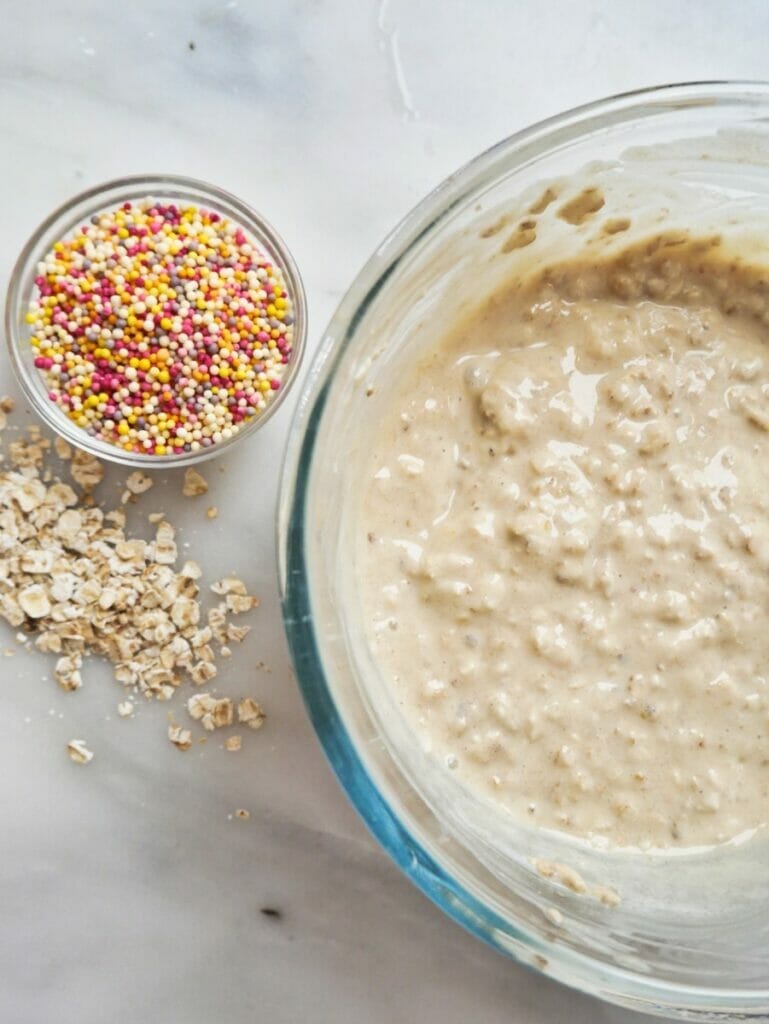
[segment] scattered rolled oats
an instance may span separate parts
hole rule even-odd
[[[157,524],[155,540],[150,543],[124,535],[125,517],[121,511],[103,513],[99,508],[82,508],[73,489],[57,481],[45,485],[35,464],[0,473],[0,615],[16,628],[23,626],[37,631],[37,647],[65,658],[91,653],[105,656],[113,663],[118,680],[156,698],[169,699],[185,673],[198,685],[217,675],[210,641],[224,642],[228,626],[226,604],[208,614],[210,626],[200,629],[199,566],[190,560],[178,571],[174,568],[177,552],[173,527],[163,519]],[[61,660],[57,676],[61,684],[71,688],[80,664],[69,670]]]
[[[178,725],[170,724],[168,728],[168,738],[179,750],[186,751],[192,746],[192,735],[190,731]]]
[[[242,737],[239,735],[234,735],[227,738],[224,743],[224,746],[227,751],[236,752],[240,750],[242,745]]]
[[[217,519],[219,512],[218,507],[214,506],[210,506],[206,511],[206,517],[210,520]]]
[[[264,723],[266,716],[260,704],[250,697],[246,697],[239,702],[237,710],[238,721],[243,724],[254,730],[258,730]]]
[[[51,444],[35,426],[10,444],[11,463],[0,467],[0,614],[17,632],[18,642],[55,656],[53,676],[65,691],[81,688],[84,656],[94,654],[110,660],[117,682],[150,699],[169,700],[186,678],[198,685],[210,681],[218,673],[212,643],[220,644],[220,655],[227,658],[231,653],[225,642],[242,641],[250,627],[234,627],[228,616],[257,604],[237,577],[227,577],[213,588],[224,599],[202,619],[198,581],[203,573],[196,562],[188,559],[178,570],[175,531],[160,512],[148,517],[156,526],[155,538],[149,542],[125,535],[126,517],[124,510],[103,511],[87,493],[103,478],[103,466],[92,456],[70,448],[61,438],[54,441],[57,456],[70,462],[71,477],[87,492],[83,496],[55,477],[45,458]],[[199,693],[190,703],[190,712],[208,731],[232,725],[235,714],[232,700]],[[264,716],[257,702],[245,699],[238,708],[238,719],[251,728],[259,728]],[[181,750],[189,749],[193,740],[190,730],[171,724],[167,736]],[[125,488],[132,497],[145,492],[153,481],[139,472],[129,475]],[[86,764],[94,756],[80,740],[68,744],[69,757]],[[128,717],[135,713],[135,702],[127,699],[118,703],[118,715]],[[227,739],[226,750],[240,749],[240,736]],[[0,398],[0,412],[8,411]]]
[[[67,745],[67,751],[70,758],[75,762],[83,765],[87,764],[92,760],[94,755],[92,751],[87,748],[83,740],[73,739]]]
[[[185,497],[193,497],[205,494],[208,490],[208,484],[205,478],[198,472],[191,468],[185,471],[184,481],[183,485],[182,492]]]

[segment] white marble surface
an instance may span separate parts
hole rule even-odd
[[[141,508],[168,510],[209,575],[236,568],[263,597],[255,631],[221,677],[222,692],[255,692],[268,708],[269,724],[232,756],[215,740],[182,756],[164,739],[166,706],[148,706],[131,722],[117,718],[118,687],[100,666],[89,668],[85,688],[73,695],[57,691],[44,656],[24,653],[0,661],[0,1020],[5,1024],[103,1024],[249,1022],[484,1024],[563,1021],[619,1023],[633,1016],[579,997],[506,961],[461,931],[421,896],[374,845],[333,780],[309,725],[288,667],[274,578],[273,519],[279,463],[292,403],[244,450],[206,469],[222,517],[207,524],[200,505],[182,500],[176,475],[145,497]],[[295,252],[308,288],[312,344],[357,268],[385,233],[427,189],[476,152],[529,122],[600,95],[663,81],[765,75],[769,6],[713,0],[494,2],[487,0],[224,2],[205,0],[52,3],[47,0],[1,1],[0,70],[0,288],[26,235],[52,207],[83,187],[120,174],[164,170],[209,179],[245,197],[272,219]],[[68,762],[63,747],[71,737],[84,737],[97,755],[86,769]],[[116,473],[100,489],[106,503],[120,494]],[[236,807],[251,809],[250,822],[228,820]],[[15,389],[3,364],[0,391]],[[262,916],[265,905],[281,909],[281,919]],[[14,642],[10,631],[0,626],[0,646]]]

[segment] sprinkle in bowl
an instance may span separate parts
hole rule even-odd
[[[6,303],[6,337],[12,364],[24,391],[36,412],[67,441],[104,460],[145,468],[187,465],[215,456],[254,431],[274,414],[297,375],[306,337],[306,302],[301,279],[290,252],[272,227],[245,203],[212,185],[185,178],[159,175],[119,179],[81,193],[54,212],[35,232],[22,251],[11,276]]]

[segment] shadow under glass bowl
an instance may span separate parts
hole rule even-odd
[[[5,312],[6,341],[12,365],[24,393],[39,416],[55,431],[73,445],[103,460],[145,470],[189,466],[219,455],[253,434],[270,419],[281,405],[297,376],[304,351],[307,327],[306,297],[299,271],[289,250],[278,234],[262,216],[238,198],[215,186],[192,179],[170,175],[143,175],[114,180],[84,191],[55,210],[36,230],[23,249],[13,269],[7,292]],[[196,451],[167,455],[143,454],[125,451],[114,444],[94,437],[70,420],[58,404],[50,400],[43,376],[34,364],[35,353],[29,342],[31,332],[25,318],[36,290],[37,265],[56,242],[64,238],[93,215],[115,209],[125,202],[135,202],[149,198],[170,203],[197,205],[217,213],[243,229],[247,237],[263,251],[283,273],[293,308],[294,336],[292,355],[278,391],[261,413],[244,423],[233,436]]]
[[[577,989],[637,1010],[694,1020],[769,1019],[769,882],[764,845],[757,840],[738,847],[637,856],[591,849],[565,836],[511,823],[502,850],[468,825],[473,807],[458,793],[455,808],[442,804],[425,782],[432,771],[409,731],[384,715],[376,690],[382,680],[368,650],[355,573],[355,495],[376,419],[376,391],[386,392],[408,361],[414,333],[448,303],[461,275],[480,273],[484,258],[478,240],[498,212],[537,186],[597,161],[610,166],[632,147],[672,146],[699,152],[696,175],[705,186],[717,180],[729,159],[711,152],[717,141],[736,136],[761,143],[756,151],[769,152],[769,85],[739,82],[674,85],[611,98],[555,117],[510,137],[450,177],[409,214],[376,251],[352,285],[327,328],[304,386],[286,454],[279,509],[279,565],[285,627],[299,683],[316,731],[342,786],[377,839],[413,882],[454,919],[498,950]],[[622,904],[611,908],[555,886],[532,869],[533,855],[575,865],[592,882],[621,877]],[[749,177],[743,196],[769,197],[769,164],[747,156],[738,169]],[[441,252],[453,250],[457,258],[441,262]]]

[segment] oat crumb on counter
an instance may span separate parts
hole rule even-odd
[[[195,497],[207,493],[209,486],[207,480],[197,471],[190,468],[185,471],[183,487],[182,492],[185,497]]]
[[[237,712],[237,716],[239,722],[254,730],[260,729],[264,723],[266,716],[264,711],[259,703],[250,697],[245,697],[238,703]]]
[[[59,658],[56,663],[54,673],[55,678],[60,687],[66,691],[70,691],[78,689],[82,686],[82,678],[79,670],[82,663],[82,657],[78,654],[64,655]]]
[[[104,468],[93,456],[71,448],[60,439],[51,442],[34,425],[5,447],[11,457],[0,471],[0,618],[11,627],[20,646],[51,656],[44,679],[53,678],[64,691],[81,690],[85,665],[90,654],[106,658],[127,696],[117,700],[117,716],[130,719],[136,712],[139,698],[171,701],[183,684],[205,684],[217,675],[217,659],[232,656],[226,641],[242,641],[250,627],[232,625],[227,598],[236,597],[250,608],[258,603],[235,576],[219,582],[220,602],[213,608],[203,608],[200,565],[192,559],[180,560],[175,530],[160,511],[147,516],[154,527],[154,537],[147,539],[126,535],[126,509],[102,509],[87,493],[103,478]],[[231,698],[196,693],[187,703],[188,710],[207,733],[233,725],[237,708]],[[132,500],[150,489],[153,481],[142,472],[129,473],[123,488]],[[168,740],[181,750],[188,750],[193,744],[193,732],[171,721],[167,729]],[[86,765],[94,756],[82,740],[71,740],[65,749],[74,762]],[[58,478],[46,460],[54,454],[69,461],[69,472],[79,488]],[[240,750],[242,736],[231,736],[223,743],[227,751]],[[264,715],[254,703],[249,728],[258,728]],[[12,657],[17,651],[0,647],[0,657]]]
[[[233,723],[233,701],[228,698],[217,698],[208,693],[194,694],[187,702],[187,710],[192,718],[201,722],[203,728],[209,731],[229,726]]]
[[[178,725],[171,723],[168,727],[168,738],[179,750],[186,751],[192,746],[192,735],[190,731]]]
[[[86,765],[93,759],[94,755],[92,751],[88,749],[83,740],[73,739],[67,745],[67,751],[70,759],[76,763]]]

